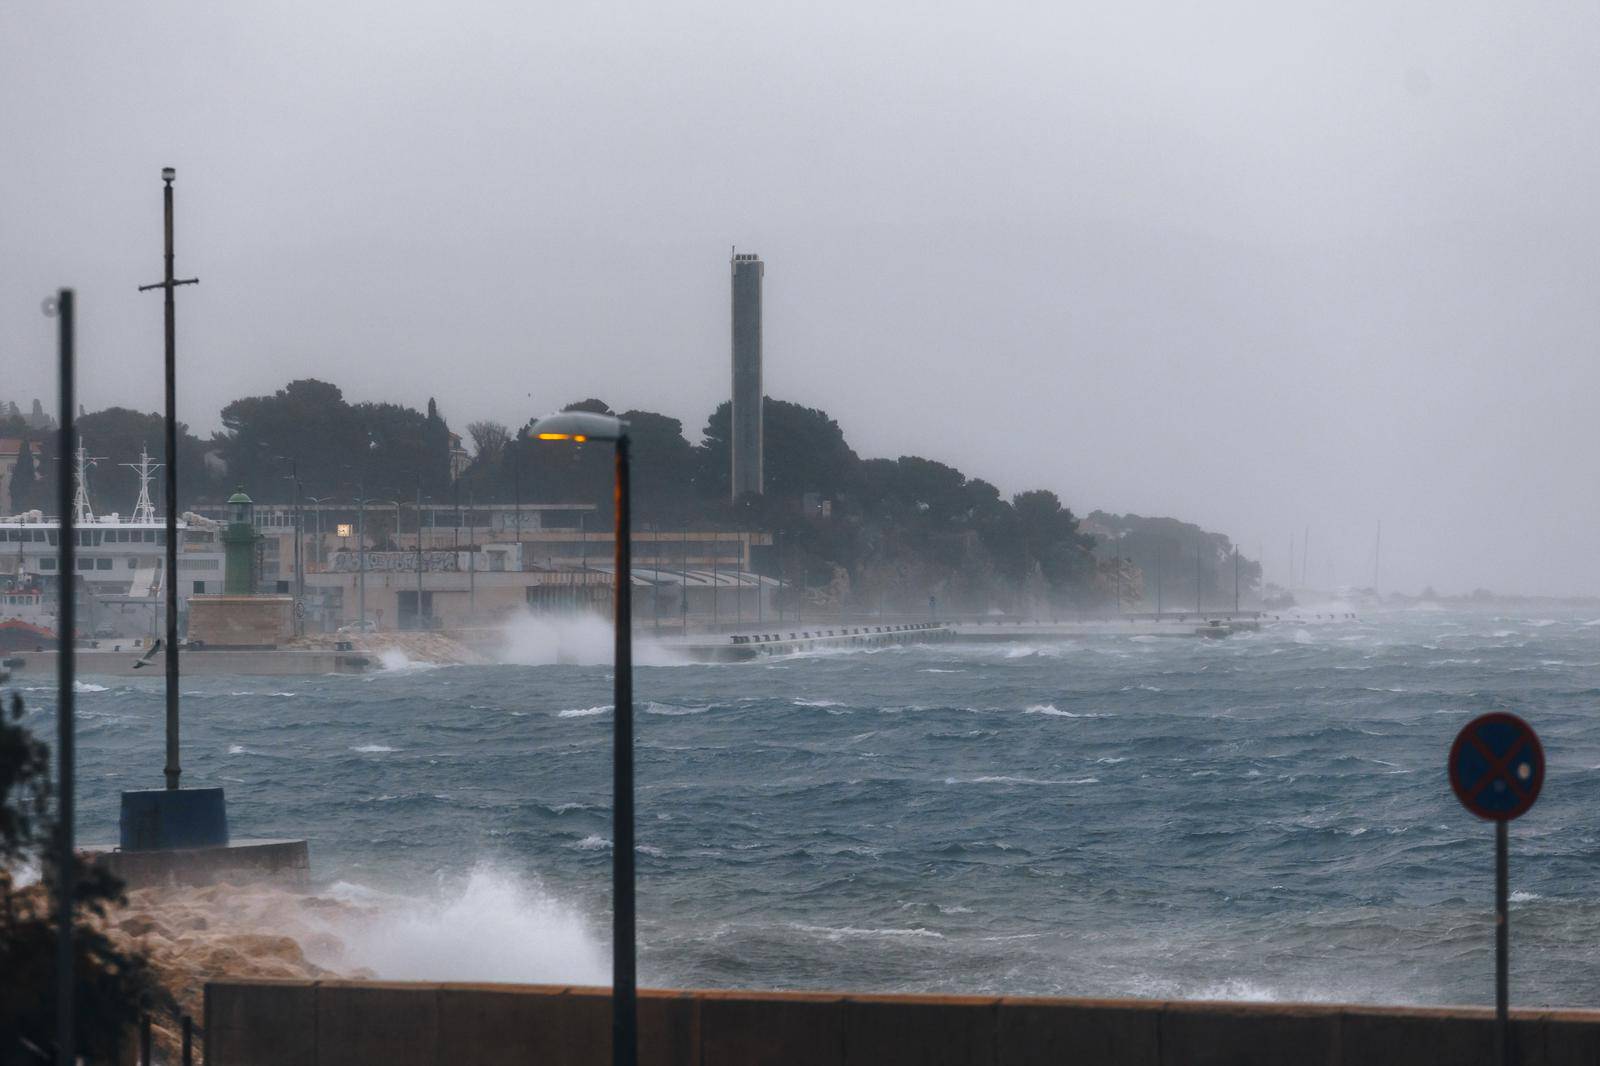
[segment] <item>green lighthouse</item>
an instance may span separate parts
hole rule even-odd
[[[227,501],[230,511],[230,520],[221,535],[225,548],[225,565],[224,590],[226,595],[251,595],[255,592],[254,569],[255,546],[257,538],[253,520],[253,502],[241,486]]]

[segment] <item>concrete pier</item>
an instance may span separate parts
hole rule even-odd
[[[238,840],[219,847],[124,851],[108,847],[85,847],[80,852],[83,858],[107,869],[132,889],[168,885],[192,885],[270,883],[292,888],[306,888],[309,884],[309,848],[306,840]]]
[[[1126,1066],[1493,1066],[1492,1009],[1165,1001],[641,990],[639,997],[640,1062],[649,1066],[1050,1066],[1062,1063]],[[238,982],[211,983],[206,987],[206,1062],[212,1066],[340,1066],[380,1062],[392,1066],[484,1066],[519,1063],[601,1066],[610,1062],[610,997],[607,988],[364,982]],[[1511,1036],[1518,1066],[1559,1066],[1600,1061],[1600,1011],[1513,1010]]]

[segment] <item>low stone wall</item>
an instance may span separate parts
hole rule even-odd
[[[643,991],[639,999],[640,1061],[647,1066],[1060,1066],[1493,1066],[1492,1010],[1322,1005],[776,993]],[[392,1066],[497,1066],[514,1063],[601,1066],[610,1062],[609,990],[577,987],[321,981],[212,983],[206,989],[207,1063],[211,1066],[335,1066],[380,1062]],[[1515,1011],[1511,1023],[1518,1066],[1562,1066],[1600,1062],[1600,1012]]]
[[[254,595],[250,596],[194,595],[189,598],[189,641],[219,648],[273,648],[292,639],[294,631],[294,599],[288,596]]]

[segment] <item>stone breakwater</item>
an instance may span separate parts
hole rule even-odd
[[[146,957],[160,985],[174,997],[180,1011],[199,1021],[203,1017],[205,984],[221,979],[313,979],[374,976],[372,971],[348,963],[346,944],[336,929],[359,926],[373,917],[371,908],[335,899],[270,887],[215,885],[202,888],[149,888],[129,892],[126,905],[110,910],[102,921],[105,932],[119,949]],[[175,1053],[180,1044],[177,1020],[152,1017],[153,1038],[158,1048]]]

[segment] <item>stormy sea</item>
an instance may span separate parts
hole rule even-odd
[[[638,889],[642,983],[671,986],[1484,1004],[1492,999],[1492,828],[1461,810],[1445,782],[1445,753],[1459,725],[1485,710],[1513,710],[1541,731],[1550,767],[1540,803],[1511,829],[1512,999],[1522,1005],[1590,1005],[1600,984],[1600,732],[1600,618],[1582,614],[1417,609],[1281,624],[1221,641],[1114,636],[1031,643],[952,643],[800,655],[739,664],[687,665],[646,644],[637,673]],[[358,909],[363,920],[340,929],[342,909],[259,910],[259,921],[289,923],[312,957],[336,943],[340,964],[386,977],[604,983],[608,978],[611,683],[606,625],[592,621],[563,634],[532,626],[507,665],[434,667],[393,659],[368,677],[194,678],[183,683],[185,786],[225,785],[234,837],[308,837],[317,899]],[[120,789],[161,787],[162,679],[79,682],[79,838],[113,841]],[[31,723],[49,735],[54,691],[25,689]]]

